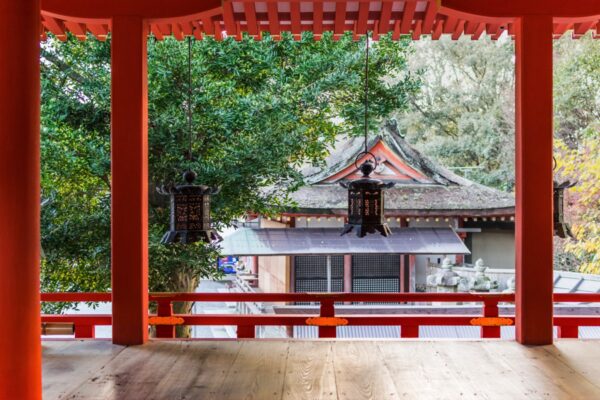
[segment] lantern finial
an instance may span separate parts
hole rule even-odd
[[[183,177],[185,181],[186,182],[191,185],[195,180],[197,176],[197,175],[194,171],[190,170],[188,170],[184,172]]]

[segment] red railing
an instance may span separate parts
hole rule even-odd
[[[156,335],[160,338],[174,338],[176,325],[198,325],[237,326],[237,338],[255,338],[256,326],[291,326],[308,325],[317,326],[320,338],[336,338],[336,327],[341,325],[356,326],[400,326],[400,338],[418,338],[420,326],[481,326],[481,338],[499,338],[501,326],[514,324],[514,315],[499,315],[498,303],[514,303],[515,294],[483,293],[300,293],[151,293],[148,300],[157,304],[157,313],[150,316],[150,324],[156,326]],[[173,314],[173,302],[257,302],[280,303],[308,302],[320,304],[319,314]],[[335,303],[365,303],[482,303],[482,310],[479,316],[468,315],[388,314],[383,315],[365,314],[336,314]],[[94,326],[111,325],[111,316],[106,314],[66,314],[62,315],[42,315],[42,323],[73,323],[75,338],[94,338]],[[578,326],[600,326],[600,316],[563,315],[554,317],[554,325],[558,327],[558,336],[564,338],[578,338]],[[111,293],[44,293],[40,296],[43,302],[111,302]],[[558,303],[600,303],[600,294],[554,294],[554,301]]]

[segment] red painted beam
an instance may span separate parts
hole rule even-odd
[[[214,33],[214,24],[212,18],[206,17],[201,18],[202,24],[202,28],[204,33],[208,35],[213,35]]]
[[[422,30],[424,34],[430,34],[433,28],[433,24],[437,13],[438,7],[435,1],[430,1],[427,6],[426,12],[423,21]]]
[[[407,302],[483,302],[489,299],[502,302],[513,302],[516,297],[512,294],[490,293],[152,293],[148,296],[150,301],[161,301],[167,299],[174,301],[224,302],[241,302],[245,301],[268,302],[317,302],[325,300],[331,300],[335,302]]]
[[[237,33],[237,27],[236,23],[234,19],[233,10],[233,4],[229,1],[225,1],[223,4],[223,19],[226,31],[228,35],[235,36]]]
[[[290,3],[291,25],[291,32],[296,35],[299,35],[301,32],[301,28],[300,7],[300,3],[298,2],[292,2]]]
[[[112,262],[113,340],[115,344],[132,345],[146,343],[148,336],[148,204],[147,99],[147,53],[146,44],[148,28],[140,17],[114,17],[112,27],[111,135],[112,163],[112,223],[111,228]]]
[[[278,15],[278,8],[277,3],[273,2],[267,3],[267,8],[269,23],[269,29],[271,34],[278,35],[280,34],[280,29]],[[315,4],[314,6],[316,6],[316,2]]]
[[[444,25],[443,33],[448,34],[453,34],[455,30],[458,23],[459,22],[457,18],[453,16],[448,16]]]
[[[393,1],[382,1],[381,12],[379,22],[379,34],[387,34],[394,27],[390,25],[390,21],[392,12]]]
[[[408,294],[388,293],[348,293],[344,294],[296,293],[149,293],[149,301],[160,301],[166,299],[170,301],[194,301],[213,302],[236,301],[299,302],[317,302],[321,299],[334,297],[336,301],[365,301],[380,302],[387,298],[391,302],[405,301],[422,302],[483,302],[487,299],[492,299],[499,302],[514,302],[515,294],[493,293],[414,293]],[[112,294],[108,292],[59,292],[55,293],[40,293],[41,302],[110,302]],[[574,302],[579,303],[589,303],[600,302],[600,293],[553,293],[553,302],[562,303]],[[351,256],[344,260],[351,267]]]
[[[112,297],[111,293],[78,292],[63,292],[61,293],[41,293],[41,301],[44,302],[112,302]]]
[[[43,23],[46,28],[61,41],[66,41],[67,38],[64,23],[60,20],[46,15],[43,19]]]
[[[221,11],[222,0],[178,0],[174,1],[156,0],[105,0],[101,1],[91,0],[41,0],[42,15],[70,21],[84,23],[108,23],[113,16],[120,15],[138,16],[150,22],[164,22],[168,23],[188,21],[215,10]]]
[[[506,17],[545,15],[550,16],[568,18],[576,18],[600,15],[600,3],[596,0],[579,0],[575,1],[555,0],[487,0],[483,1],[463,0],[439,0],[441,4],[441,11],[447,14],[453,11],[474,16],[483,16],[499,18]]]
[[[64,24],[68,31],[69,31],[74,35],[80,40],[85,40],[86,38],[86,34],[87,32],[85,24],[78,23],[74,22],[66,21]]]
[[[368,26],[369,11],[369,7],[370,3],[367,1],[359,1],[359,10],[357,20],[356,34],[363,34],[367,33]]]
[[[102,24],[87,24],[87,28],[97,39],[101,41],[105,41],[107,37],[108,33],[108,28],[106,25]]]
[[[553,213],[552,209],[553,187],[552,165],[553,145],[553,101],[552,97],[553,77],[552,55],[553,22],[551,16],[525,16],[515,22],[516,86],[516,233],[516,336],[519,343],[536,345],[551,344],[553,339],[552,319],[553,307]]]
[[[315,35],[321,35],[323,31],[323,3],[320,1],[315,1],[317,2],[313,2],[313,31]]]
[[[258,28],[255,5],[253,2],[243,2],[244,8],[245,17],[247,24],[247,30],[250,35],[258,35]]]
[[[421,20],[417,20],[415,23],[414,28],[412,34],[412,39],[415,40],[419,40],[422,32],[422,22]]]
[[[400,27],[400,34],[406,34],[410,33],[412,27],[414,15],[416,8],[416,1],[406,1],[404,7],[402,15],[402,21]]]
[[[480,38],[484,31],[486,26],[484,23],[479,23],[476,28],[471,37],[472,40],[477,40]]]
[[[463,20],[459,20],[458,24],[457,24],[453,33],[451,37],[454,40],[458,40],[463,33],[465,26],[466,22]]]
[[[0,1],[0,35],[4,38],[0,43],[0,182],[0,253],[0,314],[2,329],[0,336],[0,399],[39,400],[42,396],[40,328],[39,278],[40,252],[40,71],[39,67],[40,9],[39,1],[34,0],[26,1]]]
[[[346,14],[346,1],[336,1],[335,6],[335,21],[334,34],[340,34],[344,33],[345,22]]]
[[[440,19],[439,19],[435,22],[431,38],[434,40],[438,40],[441,36],[443,32],[443,28],[444,20]]]

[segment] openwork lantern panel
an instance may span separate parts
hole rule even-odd
[[[218,191],[208,186],[191,184],[195,177],[195,173],[193,178],[185,176],[189,184],[185,185],[176,186],[166,190],[170,195],[170,230],[163,236],[162,243],[193,243],[198,241],[211,242],[215,242],[221,240],[220,236],[212,229],[211,224],[210,212],[211,196]]]
[[[368,177],[375,167],[372,161],[367,161],[360,166],[363,177],[347,184],[342,185],[348,189],[348,222],[345,226],[342,235],[350,232],[355,229],[357,236],[362,237],[369,233],[379,232],[386,237],[392,233],[384,219],[384,189],[393,186],[393,183],[385,183],[380,180]]]

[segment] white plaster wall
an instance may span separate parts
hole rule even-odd
[[[515,250],[514,233],[509,231],[485,231],[480,233],[474,233],[472,236],[472,259],[473,263],[480,258],[484,260],[485,265],[495,269],[515,269]]]

